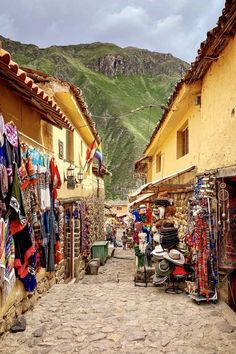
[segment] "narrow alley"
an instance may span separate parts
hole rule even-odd
[[[80,283],[68,284],[57,284],[37,302],[34,310],[26,312],[27,329],[22,333],[6,333],[2,338],[0,353],[5,354],[13,354],[79,353],[83,354],[94,353],[201,353],[207,354],[212,353],[235,353],[236,337],[235,333],[236,321],[232,311],[222,302],[216,305],[210,304],[203,304],[199,306],[193,302],[184,294],[174,295],[164,293],[164,288],[152,287],[135,287],[133,282],[134,266],[134,251],[117,249],[114,258],[109,259],[105,265],[99,268],[99,275],[87,275]]]

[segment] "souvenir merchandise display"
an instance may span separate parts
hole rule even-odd
[[[176,209],[172,201],[166,198],[158,198],[153,204],[153,208],[146,207],[146,205],[142,205],[138,208],[132,211],[134,219],[133,226],[133,240],[135,244],[134,249],[136,257],[137,275],[142,270],[145,276],[141,278],[146,284],[150,280],[149,273],[151,274],[152,268],[154,273],[152,283],[157,286],[167,284],[171,281],[178,279],[184,281],[188,276],[188,272],[184,269],[185,258],[183,253],[176,248],[179,247],[178,229],[172,219],[175,214]],[[175,288],[174,287],[175,293],[179,293]],[[154,269],[152,266],[154,262]]]
[[[218,209],[218,228],[219,260],[219,267],[223,270],[227,272],[233,271],[236,267],[236,209],[236,192],[232,183],[227,183],[223,180],[219,180],[217,185]]]
[[[203,301],[217,301],[218,274],[217,253],[217,208],[215,182],[216,180],[214,176],[205,176],[203,177],[199,177],[195,185],[194,196],[189,202],[189,231],[185,238],[185,242],[189,248],[190,252],[190,263],[194,266],[195,284],[195,293],[191,292],[190,296],[198,302]]]
[[[0,286],[3,292],[5,301],[15,282],[16,277],[22,281],[26,291],[33,292],[37,284],[36,279],[36,273],[42,267],[49,271],[54,271],[54,265],[62,259],[60,247],[60,234],[59,230],[63,229],[63,219],[61,218],[62,210],[59,210],[55,203],[57,195],[56,189],[61,187],[61,181],[58,169],[54,157],[50,158],[48,154],[43,153],[35,147],[29,146],[25,142],[20,142],[17,128],[13,122],[4,124],[3,116],[0,114],[1,137],[0,142],[0,210],[1,215],[0,224]]]

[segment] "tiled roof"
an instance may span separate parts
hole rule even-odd
[[[100,141],[100,137],[95,127],[95,124],[92,119],[92,116],[88,109],[88,106],[84,99],[82,95],[82,91],[80,88],[73,84],[64,80],[57,78],[55,78],[49,75],[30,68],[23,68],[27,73],[33,77],[37,78],[37,80],[42,81],[42,79],[46,82],[50,82],[50,78],[54,79],[62,83],[64,83],[70,86],[71,90],[75,96],[78,104],[83,114],[83,115],[87,122],[93,134],[95,139],[96,139],[99,145]]]
[[[206,40],[201,43],[198,51],[198,55],[183,78],[177,83],[172,94],[168,99],[167,103],[161,118],[154,129],[153,132],[144,152],[145,153],[150,146],[154,139],[157,133],[165,120],[180,90],[185,83],[190,84],[197,80],[201,80],[204,76],[214,61],[217,60],[220,54],[228,44],[231,38],[235,35],[236,29],[236,0],[226,0],[224,9],[222,11],[222,16],[219,17],[216,27],[211,30],[207,32],[207,36]]]
[[[65,128],[73,131],[73,127],[66,116],[54,100],[49,97],[43,90],[39,88],[30,77],[28,77],[27,73],[19,68],[18,64],[11,60],[11,55],[6,51],[0,48],[0,77],[7,80],[8,84],[19,92],[20,92],[21,96],[31,104],[34,105],[32,98],[40,104],[42,111],[45,115],[49,114],[54,124],[61,128]]]

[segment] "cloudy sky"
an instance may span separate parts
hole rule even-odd
[[[123,47],[132,46],[162,52],[170,53],[189,62],[195,58],[200,42],[205,39],[206,32],[215,25],[224,5],[224,0],[93,0],[19,0],[11,1],[11,7],[7,0],[0,0],[0,34],[6,37],[26,43],[33,43],[43,48],[55,44],[70,44],[89,43],[98,41],[115,43]]]

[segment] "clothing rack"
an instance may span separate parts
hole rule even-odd
[[[35,140],[23,133],[24,132],[18,131],[19,135],[20,135],[25,138],[29,140],[35,144],[36,144],[42,148],[48,151],[53,154],[54,154],[54,151],[51,150]]]

